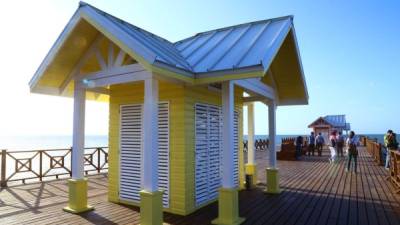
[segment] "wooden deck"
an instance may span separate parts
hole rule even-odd
[[[240,215],[247,218],[245,224],[303,224],[312,225],[316,224],[383,225],[389,224],[394,225],[400,224],[400,195],[393,194],[391,184],[384,179],[388,172],[381,167],[377,166],[362,148],[359,159],[359,171],[358,175],[344,172],[344,160],[337,164],[328,164],[327,156],[306,158],[302,162],[279,161],[281,179],[282,195],[267,195],[262,192],[263,184],[258,189],[240,192]],[[79,215],[70,214],[60,210],[67,204],[67,182],[63,180],[23,185],[2,189],[0,193],[0,224],[137,224],[140,216],[138,208],[120,205],[107,202],[107,177],[103,175],[97,175],[90,178],[89,191],[89,203],[95,207],[95,211]],[[171,224],[210,224],[211,220],[217,217],[217,204],[215,203],[190,215],[185,217],[168,214],[164,214],[164,222]],[[260,169],[265,167],[266,152],[257,152],[257,159]],[[263,180],[265,176],[263,169],[259,173],[259,179]]]

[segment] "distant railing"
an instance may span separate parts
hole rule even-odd
[[[59,177],[72,177],[71,162],[72,148],[67,149],[32,150],[20,151],[15,151],[1,150],[1,164],[0,179],[1,177],[0,186],[5,188],[9,182],[17,182],[21,181],[24,185],[27,180],[31,180],[42,181],[47,178],[50,179],[52,178],[59,179]],[[98,173],[107,172],[108,168],[108,147],[94,147],[90,148],[85,148],[84,153],[84,171],[87,176],[90,173]]]
[[[268,149],[269,147],[269,139],[256,139],[254,142],[254,149],[258,151],[264,151]],[[248,150],[248,140],[244,140],[246,141],[243,141],[243,151],[247,152]]]

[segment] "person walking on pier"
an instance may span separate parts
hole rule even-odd
[[[342,133],[343,132],[339,132],[337,137],[337,141],[336,145],[338,157],[340,155],[341,157],[345,156],[343,154],[343,149],[345,142],[345,138]]]
[[[385,168],[388,170],[390,166],[390,150],[397,150],[399,144],[398,143],[396,139],[396,135],[392,130],[388,130],[384,137],[384,146],[386,149],[386,157]]]
[[[325,142],[324,138],[321,133],[319,133],[316,138],[316,149],[317,147],[318,156],[322,156],[322,154],[323,146]]]
[[[337,141],[337,132],[335,131],[333,131],[330,136],[330,144],[329,148],[331,153],[330,163],[331,161],[331,163],[336,162],[337,156],[338,155],[337,152],[337,147],[336,149]]]
[[[303,141],[303,137],[302,136],[298,136],[296,139],[295,145],[296,143],[296,149],[295,156],[296,160],[299,160],[302,154]]]
[[[314,132],[311,132],[311,135],[309,137],[308,154],[309,157],[312,152],[312,156],[314,156],[315,148],[315,136]]]
[[[352,159],[354,162],[354,173],[357,173],[357,163],[358,151],[357,147],[359,143],[357,138],[355,135],[354,131],[351,131],[349,136],[346,142],[347,146],[348,157],[348,161],[347,165],[346,172],[350,171],[351,163]]]

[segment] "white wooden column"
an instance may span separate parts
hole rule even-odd
[[[275,141],[276,137],[276,105],[274,101],[273,101],[269,104],[268,105],[268,110],[269,134],[269,167],[272,168],[276,168],[276,160],[277,162],[276,155],[276,145]]]
[[[246,164],[253,165],[255,164],[254,141],[254,103],[250,103],[247,105],[248,113],[248,147],[248,163]]]
[[[72,161],[72,179],[82,179],[84,176],[84,155],[85,123],[85,103],[86,93],[85,89],[81,86],[79,82],[75,82],[74,87],[74,91],[73,126],[73,134]]]
[[[223,174],[222,179],[222,188],[232,188],[236,187],[234,179],[234,169],[235,171],[234,162],[234,86],[232,81],[227,81],[222,83],[222,115],[223,119],[222,138],[222,164],[223,168],[222,170]]]
[[[150,192],[154,192],[158,190],[158,170],[157,172],[158,164],[158,80],[153,78],[149,78],[144,80],[144,96],[143,119],[143,136],[142,171],[143,173],[142,182],[144,190]]]

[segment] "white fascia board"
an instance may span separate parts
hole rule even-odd
[[[78,9],[74,14],[62,32],[59,36],[42,62],[32,78],[29,83],[30,89],[35,89],[35,87],[40,78],[47,69],[48,67],[53,61],[56,55],[71,33],[71,32],[75,27],[77,25],[81,18],[79,11],[81,9]]]
[[[267,54],[263,57],[262,62],[264,69],[264,74],[267,72],[270,66],[282,45],[289,32],[292,27],[292,23],[291,20],[289,20],[285,22],[285,23],[279,31],[277,36],[274,39],[269,51],[268,50]]]
[[[237,80],[233,82],[237,85],[243,88],[249,92],[257,94],[269,99],[274,100],[275,100],[275,92],[273,88],[265,84],[257,78],[250,78],[248,79]]]
[[[140,56],[148,62],[148,63],[153,64],[156,58],[156,55],[143,46],[143,45],[126,33],[124,30],[117,26],[112,22],[108,20],[102,15],[97,12],[89,7],[85,6],[81,8],[80,13],[83,18],[88,22],[99,30],[108,38],[112,40],[119,40],[123,46],[119,46],[122,50],[127,48],[131,50]],[[120,43],[114,43],[118,45]],[[135,56],[130,55],[134,58]]]

